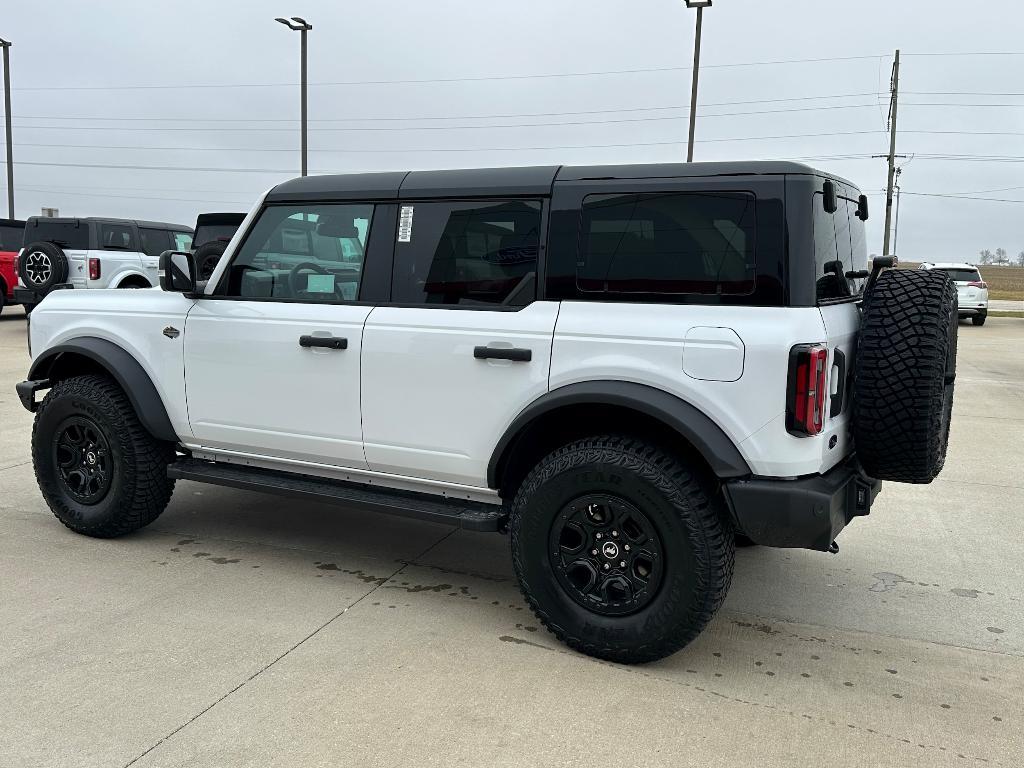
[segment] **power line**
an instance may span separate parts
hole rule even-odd
[[[568,116],[615,113],[625,113],[679,109],[690,109],[687,104],[650,107],[616,108],[595,110],[478,115],[462,115],[395,117],[358,117],[311,119],[307,122],[361,122],[416,121],[470,119],[507,119],[531,117]],[[115,121],[204,122],[259,122],[298,123],[299,118],[209,118],[94,116],[15,115],[15,119],[38,119],[59,121],[74,120]],[[876,96],[875,92],[749,100],[700,104],[702,108],[831,99]]]
[[[312,127],[309,131],[326,132],[378,132],[476,130],[504,128],[552,127],[673,121],[686,119],[685,115],[666,115],[645,117],[571,121],[555,121],[531,123],[513,123],[482,125],[412,126],[388,126],[384,127],[352,126]],[[294,127],[250,127],[246,126],[226,127],[108,126],[104,125],[58,126],[15,124],[15,128],[26,130],[61,130],[147,132],[249,132],[294,133]],[[780,109],[702,114],[702,118],[726,117],[849,109],[857,109],[877,106],[873,104],[837,105]]]
[[[194,198],[178,198],[132,195],[122,195],[93,192],[72,192],[62,189],[18,185],[17,189],[24,192],[108,198],[148,200],[193,203],[228,204],[242,204],[251,205],[252,201],[230,200],[206,200]]]
[[[164,151],[202,151],[225,152],[278,152],[293,153],[295,148],[205,147],[106,145],[76,144],[42,143],[19,143],[19,147],[93,149]],[[879,130],[854,131],[737,137],[698,140],[698,143],[718,143],[785,139],[863,135],[877,135]],[[376,149],[354,149],[340,148],[336,149],[310,148],[309,152],[328,153],[351,153],[407,151],[448,151],[448,148],[415,148],[406,150]],[[499,150],[512,148],[482,148],[477,151]],[[666,142],[672,144],[677,142]]]
[[[505,81],[602,76],[685,71],[692,70],[687,66],[660,67],[557,73],[548,73],[441,78],[311,82],[309,87],[418,84],[467,82]],[[296,87],[298,83],[234,83],[236,84],[142,85],[99,86],[31,86],[12,89],[18,91],[89,91],[207,89],[231,88]],[[701,64],[702,69],[730,68],[849,61],[879,58],[877,55],[851,56],[711,64]]]
[[[1018,199],[1006,199],[949,194],[931,193],[912,192],[902,191],[902,194],[908,195],[963,200],[967,200],[995,202],[1024,204],[1024,200]]]

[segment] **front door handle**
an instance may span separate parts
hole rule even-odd
[[[529,362],[532,358],[532,350],[523,348],[502,348],[486,346],[476,346],[474,349],[474,358],[479,359],[489,359],[506,360],[520,362]]]
[[[347,349],[348,343],[347,338],[328,336],[301,335],[299,339],[299,346],[306,348],[311,348],[315,347],[339,350]]]

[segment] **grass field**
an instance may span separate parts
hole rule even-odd
[[[1004,266],[987,266],[981,265],[979,269],[983,279],[988,283],[990,299],[1024,300],[1024,268]],[[916,269],[919,265],[913,261],[899,264],[900,268]]]

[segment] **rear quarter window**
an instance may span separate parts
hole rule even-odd
[[[745,192],[725,193],[688,193],[592,194],[584,199],[579,251],[576,273],[576,287],[581,293],[669,295],[702,294],[750,294],[754,289],[756,216],[754,195]]]

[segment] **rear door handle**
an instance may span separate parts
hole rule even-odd
[[[523,348],[502,348],[486,346],[476,346],[474,349],[474,358],[479,359],[490,359],[505,360],[521,362],[529,362],[532,358],[532,350]]]
[[[299,339],[299,346],[306,348],[311,348],[315,347],[339,350],[347,349],[348,343],[347,338],[328,336],[301,335]]]

